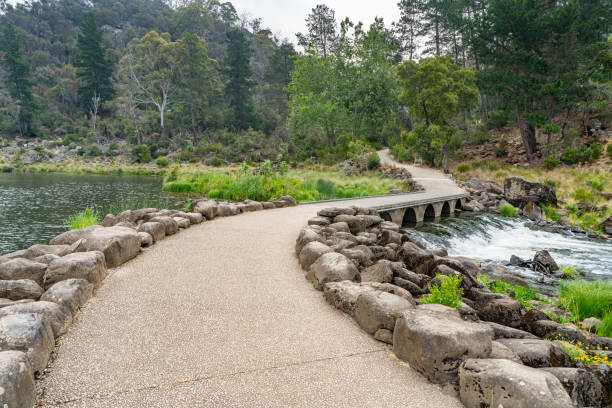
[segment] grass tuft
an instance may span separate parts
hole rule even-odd
[[[514,206],[510,205],[505,205],[501,207],[500,208],[500,214],[505,217],[514,217],[516,214],[516,209]]]
[[[69,218],[70,230],[78,230],[86,228],[100,223],[100,217],[96,211],[88,208],[83,211],[78,213],[74,215]]]
[[[560,305],[573,316],[576,321],[580,321],[590,317],[594,317],[602,319],[607,315],[612,312],[612,282],[605,282],[599,281],[593,282],[589,282],[582,280],[576,281],[565,281],[560,283]]]

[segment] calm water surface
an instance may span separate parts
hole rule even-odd
[[[145,204],[164,204],[170,208],[181,207],[186,197],[161,192],[162,181],[157,178],[147,177],[76,175],[56,175],[4,174],[0,173],[0,254],[26,248],[36,243],[46,243],[52,238],[66,230],[68,217],[87,208],[94,208],[101,212],[121,203],[134,202]]]

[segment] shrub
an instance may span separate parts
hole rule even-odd
[[[156,159],[156,163],[158,167],[166,168],[169,164],[169,162],[167,158],[163,156],[161,156]]]
[[[132,151],[132,155],[135,161],[139,163],[149,163],[152,159],[150,150],[148,146],[144,145],[139,145],[134,147]]]
[[[505,205],[500,208],[500,214],[505,217],[514,217],[516,214],[516,209],[514,206],[510,205]]]
[[[96,157],[102,155],[102,153],[100,149],[97,145],[93,145],[89,147],[88,155],[92,157]]]
[[[574,278],[580,275],[580,271],[574,266],[565,266],[560,269],[560,272],[567,278]]]
[[[475,161],[471,163],[471,167],[475,170],[486,166],[488,162],[486,160],[483,160],[479,161]]]
[[[371,170],[379,167],[380,165],[380,159],[377,153],[376,152],[372,152],[367,155],[366,160],[367,158],[367,168]]]
[[[496,157],[504,157],[508,155],[507,145],[507,141],[505,140],[500,140],[496,146],[494,150]]]
[[[612,312],[609,312],[603,317],[601,326],[598,328],[597,333],[600,336],[608,337],[612,337]]]
[[[460,287],[462,280],[461,276],[450,277],[445,275],[437,274],[436,276],[440,283],[439,285],[431,285],[430,290],[431,294],[422,298],[421,301],[422,304],[440,304],[457,309],[461,309],[461,297],[463,293],[463,289]]]
[[[545,182],[544,183],[553,188],[558,188],[560,184],[561,183],[553,180],[547,179],[543,181]]]
[[[489,162],[488,169],[491,171],[496,171],[500,169],[500,168],[499,164],[495,162],[491,162],[490,164]]]
[[[595,198],[594,194],[581,187],[576,189],[575,189],[572,195],[574,199],[580,202],[592,202],[596,199]]]
[[[580,321],[590,317],[594,317],[602,319],[612,311],[612,282],[605,282],[601,281],[589,282],[582,280],[576,281],[565,281],[560,283],[560,296],[559,298],[561,306],[570,313],[576,321]]]
[[[547,169],[553,169],[557,167],[561,164],[561,162],[557,157],[553,156],[550,156],[545,159],[544,160],[544,167]]]
[[[193,158],[193,152],[192,152],[189,150],[184,150],[180,153],[179,160],[183,162],[188,162],[192,160]]]
[[[489,137],[487,129],[483,126],[481,125],[479,126],[478,126],[474,129],[472,139],[475,144],[480,145],[486,144],[489,140]]]
[[[89,208],[85,210],[74,215],[69,218],[70,230],[78,230],[90,227],[91,226],[99,224],[100,220],[100,217],[96,211]]]
[[[462,163],[458,165],[456,169],[457,169],[458,172],[463,173],[468,172],[470,169],[471,168],[469,164],[465,163]]]
[[[507,111],[501,110],[495,110],[489,112],[487,125],[489,129],[499,129],[497,130],[504,128],[508,124],[509,120],[509,115]]]
[[[568,148],[563,151],[563,152],[560,158],[561,162],[562,162],[569,165],[578,163],[580,159],[580,156],[577,150],[569,148]]]
[[[612,143],[611,143],[607,145],[606,151],[609,158],[612,159]],[[6,142],[5,144],[7,144]]]

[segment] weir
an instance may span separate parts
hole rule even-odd
[[[447,196],[425,199],[412,200],[374,207],[383,219],[393,222],[403,227],[418,224],[427,220],[440,218],[444,215],[453,215],[458,210],[462,209],[468,195],[466,194],[459,194],[457,195]]]

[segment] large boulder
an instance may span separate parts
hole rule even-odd
[[[543,368],[542,370],[546,371],[554,375],[559,380],[566,390],[575,406],[579,408],[584,407],[600,407],[604,399],[604,390],[601,383],[594,374],[584,369],[576,368],[564,368],[557,367],[553,368]]]
[[[93,285],[86,280],[82,279],[67,279],[52,285],[40,298],[41,301],[52,302],[67,308],[74,314],[79,309],[92,297],[93,289]]]
[[[165,229],[165,236],[175,235],[179,230],[179,226],[177,222],[173,218],[169,216],[157,216],[150,219],[149,222],[162,224]]]
[[[512,177],[504,180],[504,193],[505,199],[513,205],[521,208],[530,203],[534,203],[538,204],[543,203],[547,203],[553,205],[557,205],[557,197],[554,189],[546,184],[540,183],[530,182],[524,179],[517,177]]]
[[[310,271],[314,279],[315,286],[320,290],[323,290],[323,286],[329,282],[338,282],[346,280],[357,280],[359,277],[359,273],[357,268],[348,258],[341,254],[334,252],[330,252],[324,254],[318,258],[316,262],[311,266]]]
[[[323,243],[323,239],[316,230],[310,227],[305,227],[300,233],[296,241],[295,247],[296,255],[300,256],[299,255],[301,251],[308,243],[316,241]]]
[[[80,230],[74,230],[68,231],[59,235],[51,240],[50,243],[52,245],[71,245],[75,243],[81,239],[84,235],[93,230],[103,228],[103,227],[99,225],[96,225]]]
[[[11,315],[22,314],[38,314],[42,316],[45,321],[52,329],[54,337],[58,337],[66,333],[72,322],[72,316],[69,310],[65,307],[52,302],[42,301],[37,302],[32,302],[16,304],[2,308],[0,308],[0,318]]]
[[[330,208],[326,208],[321,210],[317,213],[317,215],[325,217],[333,218],[340,215],[350,215],[352,216],[356,214],[356,213],[355,209],[348,207],[334,207]]]
[[[27,355],[21,351],[2,351],[0,354],[0,390],[3,390],[0,394],[0,406],[12,408],[32,408],[36,402],[35,397],[35,388],[34,377]]]
[[[375,264],[367,268],[361,272],[361,282],[368,282],[389,283],[393,281],[393,272],[390,261],[380,260]]]
[[[466,187],[471,190],[475,192],[485,192],[500,195],[504,194],[504,189],[499,185],[493,181],[477,179],[472,179],[467,183]]]
[[[408,269],[420,272],[428,272],[430,264],[434,261],[434,254],[428,250],[424,249],[412,242],[405,242],[401,247],[399,254],[400,259],[402,260]]]
[[[28,248],[25,252],[23,257],[32,260],[38,257],[49,254],[53,254],[61,257],[71,252],[72,252],[71,245],[51,245],[37,244]]]
[[[0,280],[16,280],[25,279],[32,280],[40,284],[42,284],[44,274],[47,268],[46,264],[36,262],[22,258],[16,258],[0,264]]]
[[[58,282],[69,279],[84,279],[95,285],[99,285],[106,277],[107,273],[104,255],[99,251],[74,253],[58,259],[52,262],[49,266],[45,274],[44,281],[45,288],[48,288]]]
[[[191,225],[190,221],[188,219],[181,217],[175,216],[177,217],[173,217],[173,220],[176,222],[180,229],[186,229],[190,227]]]
[[[507,359],[513,361],[517,363],[522,363],[518,355],[501,343],[497,341],[492,341],[492,350],[490,355],[490,359]]]
[[[541,250],[536,253],[534,257],[534,261],[540,263],[546,267],[552,272],[558,271],[560,269],[558,265],[554,259],[551,255],[547,250]]]
[[[151,235],[155,243],[165,238],[166,232],[166,227],[162,223],[156,222],[145,222],[138,227],[138,232],[145,232]]]
[[[610,216],[600,224],[600,226],[601,230],[605,233],[609,235],[612,235],[612,216]]]
[[[414,309],[414,303],[404,298],[385,292],[373,291],[360,294],[355,305],[354,317],[356,321],[364,331],[372,335],[381,329],[393,331],[395,327],[395,322],[404,310]]]
[[[605,364],[594,364],[587,367],[587,370],[594,375],[599,380],[602,385],[604,394],[604,398],[603,405],[607,404],[612,402],[612,366]]]
[[[281,201],[287,203],[287,206],[291,207],[296,206],[297,206],[297,202],[296,199],[291,196],[288,195],[280,197],[278,200],[274,200],[277,201]]]
[[[204,220],[204,216],[200,213],[194,212],[191,212],[187,213],[181,214],[182,217],[188,219],[191,225],[201,224]]]
[[[483,320],[497,323],[514,328],[519,328],[523,325],[522,317],[525,311],[525,309],[520,302],[509,298],[501,298],[499,299],[493,299],[481,308],[478,312],[479,317]]]
[[[497,341],[501,343],[516,353],[523,363],[528,366],[536,368],[547,367],[567,367],[572,365],[571,361],[569,357],[565,352],[562,347],[555,343],[548,341],[533,339],[498,339]]]
[[[492,322],[481,322],[490,327],[493,331],[495,340],[504,338],[509,339],[538,339],[538,337],[528,332],[522,330],[516,329],[502,325]]]
[[[29,299],[37,300],[43,293],[43,288],[35,282],[31,280],[0,280],[0,298],[4,298],[16,301],[20,300]]]
[[[359,283],[347,280],[338,282],[329,282],[324,285],[324,298],[332,305],[353,317],[357,300],[362,293],[374,291],[385,292],[407,299],[411,304],[415,304],[414,299],[409,292],[392,284],[369,282],[363,282]]]
[[[154,242],[153,238],[150,233],[144,232],[138,232],[138,234],[141,239],[141,247],[146,248],[152,246]]]
[[[573,408],[572,401],[558,379],[553,375],[545,371],[527,367],[507,359],[468,359],[461,366],[459,371],[460,399],[467,408],[499,407],[510,408]]]
[[[493,332],[491,328],[477,323],[467,322],[461,319],[457,310],[438,305],[434,308],[420,306],[413,310],[405,311],[396,321],[393,340],[393,351],[398,358],[409,363],[416,370],[423,374],[431,381],[435,383],[453,383],[457,381],[457,374],[459,366],[464,359],[475,358],[488,358],[491,352]]]
[[[332,248],[322,243],[317,241],[313,241],[305,245],[302,249],[299,255],[299,259],[301,267],[305,270],[308,271],[313,263],[315,263],[323,254],[333,252]],[[313,276],[309,276],[309,280],[311,280]]]
[[[17,314],[15,315],[10,315],[0,318],[0,351],[17,350],[25,353],[33,371],[40,373],[47,365],[51,353],[55,345],[52,328],[39,314]]]
[[[198,201],[193,207],[193,211],[201,214],[208,220],[212,220],[216,218],[218,209],[218,206],[216,202],[211,200],[206,200],[202,201]]]
[[[364,219],[358,216],[352,215],[341,214],[333,218],[333,222],[336,223],[343,222],[347,224],[352,234],[357,234],[366,231],[366,223]]]
[[[140,253],[141,239],[136,231],[128,228],[120,227],[112,227],[93,230],[83,235],[81,247],[83,251],[98,251],[103,252],[107,268],[114,268],[134,258]]]
[[[486,276],[494,280],[498,280],[504,282],[514,285],[525,287],[529,287],[527,281],[519,276],[514,274],[506,268],[500,265],[492,264],[488,264],[482,271]]]

